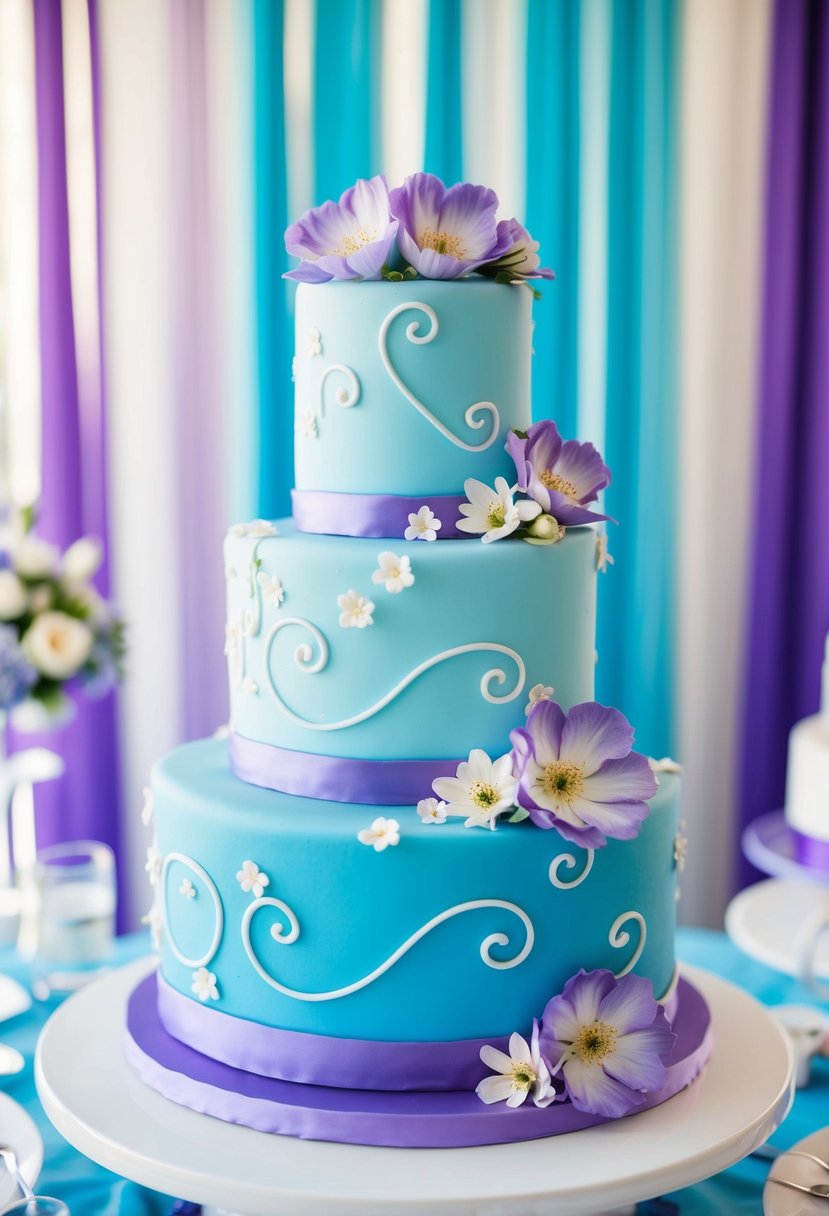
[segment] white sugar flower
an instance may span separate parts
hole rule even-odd
[[[490,1045],[483,1046],[480,1051],[480,1059],[496,1074],[483,1079],[476,1088],[476,1094],[486,1105],[504,1101],[508,1107],[515,1108],[522,1105],[529,1096],[537,1107],[546,1107],[558,1097],[548,1066],[539,1052],[539,1023],[534,1022],[531,1045],[519,1034],[515,1033],[510,1036],[508,1048],[509,1055]]]
[[[511,534],[523,523],[532,520],[542,512],[538,503],[528,499],[520,500],[517,504],[513,500],[513,491],[503,477],[497,477],[494,490],[478,480],[470,478],[465,481],[464,490],[469,501],[458,508],[464,518],[455,523],[459,531],[472,534],[483,534],[482,539],[486,544]]]
[[[93,633],[85,623],[60,611],[47,611],[36,617],[22,638],[21,645],[26,657],[43,675],[56,680],[66,680],[78,672],[90,656],[94,642]]]
[[[298,364],[298,359],[296,355],[292,356],[291,369],[291,377],[292,381],[295,381]]]
[[[156,951],[160,950],[163,925],[163,919],[159,910],[155,903],[154,903],[147,913],[140,918],[140,923],[149,928],[153,947]]]
[[[235,655],[241,641],[242,633],[241,625],[238,621],[226,622],[225,629],[225,637],[224,654],[228,656]]]
[[[60,553],[57,547],[34,535],[30,534],[21,538],[15,546],[12,553],[13,565],[17,573],[24,578],[34,580],[54,575],[60,560]]]
[[[316,416],[311,410],[304,410],[300,417],[297,428],[300,434],[304,437],[313,439],[318,438],[318,421]]]
[[[251,675],[245,678],[243,685],[243,689],[246,694],[254,696],[258,695],[259,689],[258,683]]]
[[[537,702],[552,699],[555,689],[551,686],[545,686],[539,683],[533,686],[529,691],[529,699],[525,709],[525,715],[529,715],[532,709]]]
[[[23,615],[28,605],[28,599],[24,585],[14,572],[8,569],[0,570],[0,621],[7,621],[12,620]]]
[[[680,823],[680,832],[675,837],[673,843],[673,858],[675,867],[680,874],[684,871],[687,859],[688,840],[683,831],[684,823]]]
[[[143,803],[141,813],[141,821],[146,827],[151,823],[154,815],[154,795],[153,790],[149,787],[143,788]]]
[[[515,806],[517,782],[513,774],[513,759],[510,753],[494,761],[481,749],[474,749],[470,752],[469,759],[458,766],[456,776],[438,778],[433,781],[432,787],[438,797],[446,801],[445,815],[465,817],[465,827],[481,826],[494,829],[497,816]]]
[[[337,603],[341,611],[339,623],[342,628],[364,628],[373,624],[373,612],[376,605],[352,589],[347,592],[338,596]]]
[[[658,760],[653,758],[649,758],[648,762],[651,769],[655,774],[661,773],[682,774],[683,769],[681,764],[669,757],[664,757]]]
[[[399,824],[397,820],[378,817],[373,822],[370,828],[361,830],[358,834],[358,839],[361,844],[372,846],[375,852],[380,852],[391,846],[396,846],[400,840]]]
[[[322,354],[321,334],[318,328],[315,327],[310,330],[307,345],[307,352],[309,357],[313,358]]]
[[[437,540],[437,532],[442,528],[442,522],[434,514],[428,505],[424,505],[417,512],[408,514],[409,525],[404,532],[404,539],[408,541],[418,540],[433,541]]]
[[[279,535],[278,530],[272,522],[260,519],[234,525],[230,529],[230,535],[234,537],[248,537],[259,539]]]
[[[236,877],[240,884],[242,891],[246,893],[252,893],[257,900],[262,897],[265,889],[269,884],[270,880],[267,874],[261,871],[256,863],[250,860],[245,860],[240,870],[236,872]]]
[[[182,882],[179,888],[179,893],[190,901],[196,897],[196,889],[192,882],[189,878],[185,877]]]
[[[613,557],[609,552],[607,536],[605,532],[600,532],[596,538],[596,568],[598,572],[606,572],[608,566],[615,564]]]
[[[198,998],[200,1002],[219,999],[216,975],[203,966],[192,972],[193,980],[191,990]]]
[[[275,575],[272,576],[262,571],[257,575],[257,581],[262,590],[263,598],[266,604],[275,607],[279,607],[283,600],[285,595],[284,589],[280,579]]]
[[[406,555],[399,557],[390,551],[383,551],[378,558],[379,567],[372,575],[372,581],[376,584],[384,584],[387,591],[395,594],[412,585],[415,581],[411,569],[410,559]]]
[[[153,843],[147,848],[146,855],[145,871],[147,872],[151,886],[155,887],[159,883],[163,865],[162,856],[154,840]]]
[[[447,822],[447,804],[434,798],[427,798],[419,801],[417,805],[417,812],[421,820],[425,823],[442,824]]]
[[[85,582],[94,576],[100,567],[103,559],[103,546],[98,538],[91,536],[85,536],[74,542],[65,552],[61,561],[61,574],[70,581]]]

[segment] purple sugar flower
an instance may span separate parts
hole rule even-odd
[[[478,273],[493,277],[504,273],[516,280],[541,278],[551,280],[556,277],[551,269],[541,267],[538,255],[539,243],[533,240],[529,233],[516,218],[498,222],[497,229],[498,244],[507,246],[505,251],[494,261],[488,262],[478,268]]]
[[[0,625],[0,710],[11,709],[25,699],[38,679],[38,672],[22,650],[16,629],[9,625]]]
[[[630,974],[617,980],[610,971],[599,969],[586,973],[583,969],[566,983],[563,993],[553,998],[544,1009],[538,1045],[554,1076],[563,1074],[568,1096],[576,1109],[612,1118],[621,1117],[642,1104],[644,1094],[662,1089],[666,1078],[666,1066],[676,1040],[661,1006],[655,1001],[650,980]]]
[[[379,279],[382,267],[387,262],[398,228],[398,221],[391,217],[387,185],[384,176],[376,176],[368,180],[362,179],[342,194],[338,203],[330,201],[308,211],[285,231],[285,242],[288,252],[302,259],[299,267],[285,274],[285,278],[311,283],[327,282],[333,279]]]
[[[555,422],[550,419],[532,424],[525,436],[510,430],[505,447],[516,464],[518,489],[528,494],[562,525],[569,526],[605,520],[609,517],[586,509],[586,505],[596,500],[598,492],[611,483],[610,471],[593,445],[572,440],[563,442]]]
[[[491,189],[466,183],[459,183],[447,189],[439,178],[429,173],[417,173],[406,178],[402,186],[390,191],[389,197],[392,213],[399,222],[398,243],[402,255],[423,277],[431,279],[454,279],[474,271],[482,264],[499,258],[509,246],[510,236],[505,232],[499,237],[495,216],[498,203],[497,197]]]
[[[608,836],[628,840],[636,836],[648,810],[646,801],[656,792],[657,783],[646,756],[632,751],[633,729],[620,711],[590,701],[574,706],[567,715],[557,702],[542,699],[532,706],[525,727],[511,732],[515,773],[518,778],[517,804],[529,812],[530,819],[540,828],[556,828],[565,839],[587,848],[603,847]]]

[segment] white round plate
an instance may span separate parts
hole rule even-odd
[[[0,1093],[0,1144],[11,1146],[15,1150],[22,1175],[33,1187],[41,1170],[43,1156],[43,1144],[35,1123],[21,1106],[5,1094]],[[19,1195],[16,1186],[0,1160],[0,1208],[4,1207]]]
[[[824,914],[829,920],[829,890],[804,883],[770,878],[745,889],[732,900],[726,911],[725,928],[733,942],[748,955],[784,974],[795,977],[800,975],[806,935]],[[818,943],[814,958],[814,974],[818,979],[829,980],[829,934],[825,934]]]
[[[713,1016],[714,1053],[699,1080],[660,1107],[613,1123],[547,1139],[509,1145],[447,1150],[374,1148],[291,1139],[226,1124],[173,1104],[141,1083],[126,1064],[123,1053],[125,1005],[133,986],[155,963],[144,960],[95,981],[58,1008],[41,1033],[36,1060],[36,1081],[43,1106],[55,1126],[77,1149],[110,1169],[162,1192],[256,1216],[392,1216],[404,1210],[407,1216],[515,1216],[545,1210],[553,1197],[557,1216],[574,1216],[651,1197],[698,1181],[738,1161],[764,1142],[786,1115],[793,1096],[793,1056],[786,1036],[757,1001],[725,981],[688,966],[682,970],[707,998]],[[95,1042],[95,1052],[78,1050],[83,1041]]]
[[[806,1185],[829,1182],[829,1173],[814,1162],[801,1158],[781,1154],[774,1163],[763,1191],[763,1209],[765,1216],[814,1216],[827,1208],[827,1203],[770,1181],[773,1177],[778,1176]],[[798,1150],[812,1153],[829,1162],[829,1126],[812,1134],[792,1147]]]

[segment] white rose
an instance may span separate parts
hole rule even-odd
[[[61,565],[63,576],[72,581],[85,582],[93,577],[100,567],[103,559],[103,549],[101,543],[96,537],[86,536],[74,542],[64,553]]]
[[[9,569],[0,570],[0,620],[5,621],[12,620],[22,615],[27,606],[27,597],[25,589],[19,578]]]
[[[48,611],[37,617],[23,637],[21,643],[24,653],[43,675],[56,680],[65,680],[76,674],[89,657],[93,643],[93,634],[86,624],[58,611]]]
[[[36,536],[26,535],[18,542],[13,551],[13,563],[18,574],[25,578],[34,579],[46,577],[53,574],[59,561],[59,550],[53,545]]]

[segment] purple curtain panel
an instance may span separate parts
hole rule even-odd
[[[788,733],[794,723],[817,710],[824,638],[829,627],[829,5],[823,0],[777,0],[774,17],[766,181],[765,276],[763,307],[753,545],[742,730],[740,826],[783,805]],[[740,887],[760,876],[741,856],[737,876]]]

